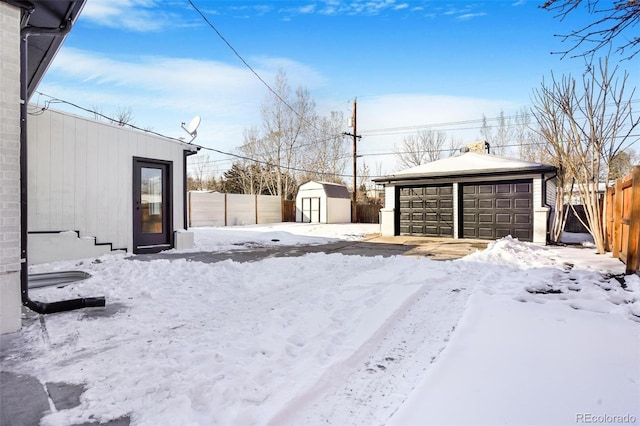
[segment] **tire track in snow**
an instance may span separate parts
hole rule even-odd
[[[347,360],[336,365],[327,371],[316,385],[293,400],[269,421],[270,425],[311,425],[324,424],[347,425],[367,425],[384,424],[404,401],[445,346],[463,313],[472,288],[425,284],[366,342]],[[489,277],[482,277],[481,282]]]

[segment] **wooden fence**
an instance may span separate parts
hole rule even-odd
[[[282,199],[282,222],[296,222],[296,204],[295,200],[286,200]]]
[[[634,166],[632,173],[623,178],[616,181],[615,185],[607,189],[606,200],[606,234],[607,250],[612,252],[613,256],[619,258],[626,266],[626,273],[639,273],[640,269],[640,166]]]
[[[357,204],[356,214],[357,216],[357,223],[379,223],[380,211],[383,206],[380,204]]]

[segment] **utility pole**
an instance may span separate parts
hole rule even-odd
[[[363,136],[357,135],[357,98],[354,98],[353,113],[351,121],[351,127],[353,127],[353,133],[349,133],[345,132],[343,135],[353,137],[353,182],[352,205],[352,223],[357,223],[357,140]]]

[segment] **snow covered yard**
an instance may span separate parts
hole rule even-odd
[[[142,262],[118,256],[38,266],[33,272],[80,269],[91,273],[91,279],[64,287],[31,290],[32,298],[45,301],[104,294],[114,315],[95,318],[78,311],[46,316],[44,322],[32,320],[14,337],[4,369],[36,375],[41,381],[83,383],[87,388],[78,407],[47,414],[41,424],[60,425],[109,420],[129,414],[132,425],[159,425],[338,424],[342,425],[505,424],[579,424],[593,418],[640,421],[640,278],[628,275],[623,285],[607,273],[621,273],[623,266],[609,256],[597,256],[591,248],[545,248],[505,238],[474,254],[456,261],[434,261],[424,258],[351,256],[317,253],[295,258],[270,258],[251,263],[227,261],[209,264],[183,260]],[[196,229],[196,250],[244,249],[280,244],[318,244],[336,239],[358,239],[377,230],[377,225],[279,225]]]

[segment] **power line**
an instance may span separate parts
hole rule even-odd
[[[316,128],[315,125],[294,108],[273,89],[254,69],[240,54],[204,14],[193,2],[192,0],[188,0],[190,5],[215,32],[218,36],[231,50],[240,60],[258,79],[274,96],[296,115],[302,120],[312,127]]]

